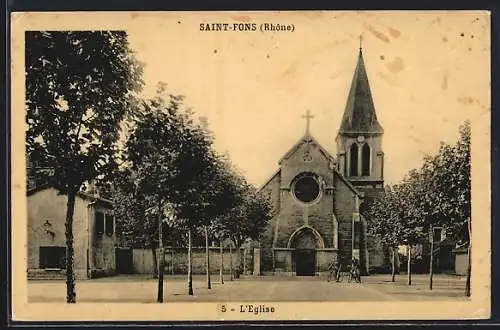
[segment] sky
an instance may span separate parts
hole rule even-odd
[[[312,12],[299,14],[281,13],[157,14],[138,15],[128,27],[129,39],[137,58],[144,63],[145,96],[153,95],[157,81],[167,82],[169,92],[185,95],[185,105],[193,108],[196,116],[206,116],[215,137],[215,148],[222,152],[227,151],[238,168],[242,170],[250,182],[259,186],[278,168],[278,161],[305,132],[305,121],[302,117],[309,108],[314,117],[311,121],[311,133],[332,155],[336,153],[334,140],[338,130],[356,63],[361,34],[364,58],[379,121],[384,128],[385,176],[386,183],[397,183],[410,169],[419,167],[424,154],[437,152],[440,141],[451,143],[457,140],[460,122],[489,113],[489,17],[481,13],[396,13],[390,14],[362,13]],[[200,31],[199,24],[212,23],[267,23],[293,24],[294,32]]]
[[[17,24],[29,24],[29,29],[119,29],[128,31],[130,44],[138,60],[144,64],[145,97],[153,96],[159,81],[167,83],[169,93],[185,95],[185,104],[193,109],[196,116],[206,117],[215,137],[215,148],[221,152],[228,152],[233,162],[245,175],[250,183],[260,187],[278,167],[278,160],[304,135],[306,123],[302,117],[309,109],[314,116],[311,122],[311,133],[332,155],[336,154],[334,140],[340,124],[357,59],[361,34],[364,59],[378,118],[385,131],[383,139],[385,181],[390,184],[398,182],[411,169],[419,167],[425,154],[437,152],[440,141],[451,143],[457,141],[459,125],[466,119],[472,120],[473,153],[475,136],[489,142],[489,133],[484,126],[474,126],[475,121],[485,123],[485,118],[490,116],[490,19],[487,12],[368,12],[308,11],[304,12],[192,12],[52,13],[25,14],[13,22]],[[200,31],[200,23],[256,23],[257,31]],[[258,29],[262,23],[277,23],[293,26],[293,31],[263,32]],[[22,38],[13,38],[12,49],[17,49]]]

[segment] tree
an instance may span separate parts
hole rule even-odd
[[[471,229],[471,159],[470,150],[471,128],[469,121],[465,121],[459,128],[459,139],[454,145],[450,145],[442,143],[439,152],[432,160],[427,161],[432,163],[432,169],[429,182],[430,190],[429,199],[433,209],[432,218],[435,223],[446,228],[446,232],[451,235],[454,240],[468,246],[468,265],[466,285],[466,295],[470,297],[470,280],[471,272],[470,261],[471,239],[470,235]]]
[[[135,179],[136,175],[128,168],[123,168],[118,171],[115,171],[112,176],[107,176],[96,182],[99,194],[104,197],[112,201],[116,224],[116,231],[119,245],[123,247],[151,249],[153,258],[153,277],[157,279],[159,267],[157,252],[159,245],[158,213],[153,200],[141,193],[136,184]],[[162,221],[162,233],[163,245],[177,245],[182,239],[182,233],[175,228],[169,226],[168,222]]]
[[[227,213],[219,217],[213,225],[214,229],[219,235],[219,240],[228,238],[234,245],[236,250],[238,251],[236,264],[238,265],[237,272],[237,278],[241,272],[241,265],[240,248],[246,239],[259,239],[273,215],[273,209],[267,198],[262,195],[256,188],[247,183],[243,176],[233,171],[232,180],[237,200],[234,207],[230,209]]]
[[[368,219],[370,223],[369,230],[387,244],[405,244],[409,246],[425,241],[431,233],[433,226],[442,226],[456,241],[468,244],[469,256],[470,257],[471,206],[470,155],[470,122],[465,122],[459,127],[460,137],[456,144],[450,145],[442,142],[438,154],[425,156],[421,167],[415,170],[411,170],[400,184],[393,186],[370,210]],[[470,296],[470,260],[469,262],[468,279],[466,283],[466,294]],[[411,284],[411,272],[407,281]],[[395,227],[400,228],[400,232],[396,231]]]
[[[73,214],[76,195],[84,183],[113,168],[113,160],[120,129],[120,124],[128,112],[134,108],[135,92],[141,89],[142,83],[141,76],[142,70],[131,52],[125,31],[97,31],[75,32],[62,31],[58,32],[26,32],[26,120],[28,127],[26,139],[27,156],[35,162],[49,163],[53,170],[53,174],[50,178],[50,183],[55,185],[68,196],[66,216],[66,242],[67,246],[66,263],[67,303],[76,303],[73,263]]]
[[[209,246],[208,248],[209,236],[214,237],[220,240],[223,237],[215,234],[221,234],[213,231],[217,229],[214,224],[219,220],[221,216],[228,213],[234,207],[238,201],[236,187],[232,181],[233,169],[231,164],[227,155],[213,155],[215,162],[212,168],[213,172],[208,172],[209,176],[205,178],[204,190],[205,199],[204,208],[201,222],[204,228],[205,238],[206,264],[207,287],[211,289],[210,269]],[[221,253],[221,262],[223,256]],[[223,282],[221,274],[221,283]]]
[[[183,108],[183,96],[169,95],[167,100],[165,84],[160,84],[157,96],[153,99],[144,102],[144,106],[137,118],[125,148],[126,162],[137,175],[135,180],[142,194],[155,199],[159,205],[168,206],[173,214],[169,225],[187,233],[189,263],[188,268],[188,294],[193,295],[191,263],[192,237],[197,228],[202,224],[211,207],[212,198],[209,193],[216,171],[214,154],[211,148],[211,138],[201,124],[194,122],[192,110]]]
[[[367,219],[369,232],[380,239],[392,252],[392,280],[395,281],[395,269],[394,265],[395,253],[395,249],[401,245],[406,245],[408,252],[408,285],[411,285],[411,249],[414,245],[423,241],[426,237],[426,233],[422,215],[420,210],[417,206],[420,191],[419,186],[421,177],[419,171],[410,171],[409,173],[400,184],[386,187],[385,193],[380,197],[376,199],[369,209]]]
[[[391,278],[392,282],[395,282],[396,269],[395,268],[395,260],[398,246],[402,244],[401,234],[403,227],[398,214],[398,207],[396,202],[395,193],[391,186],[387,186],[383,195],[375,199],[368,210],[366,218],[368,223],[368,230],[370,234],[378,238],[391,252]]]
[[[166,211],[170,208],[169,199],[173,188],[171,184],[179,169],[175,165],[179,152],[177,147],[180,143],[184,129],[183,124],[176,114],[176,108],[179,101],[177,97],[172,96],[168,105],[163,97],[164,86],[159,86],[158,95],[154,100],[143,101],[143,111],[138,113],[130,134],[126,142],[123,156],[125,165],[130,168],[130,172],[134,174],[134,180],[138,195],[149,205],[148,212],[152,219],[156,219],[155,223],[158,230],[158,235],[161,236],[163,219],[167,218]],[[163,302],[163,277],[164,263],[163,238],[158,238],[159,253],[158,282],[158,302]]]

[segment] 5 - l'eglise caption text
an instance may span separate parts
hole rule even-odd
[[[217,308],[223,313],[231,312],[242,313],[246,313],[255,315],[270,314],[275,312],[275,307],[271,305],[263,304],[244,304],[229,306],[226,304],[222,304]]]
[[[246,32],[254,32],[258,31],[263,32],[295,32],[295,24],[267,23],[263,23],[259,24],[255,23],[199,23],[199,31],[210,32],[223,32],[227,31]]]

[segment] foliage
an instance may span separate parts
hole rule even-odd
[[[236,202],[234,206],[226,213],[217,217],[212,224],[212,230],[217,233],[219,239],[230,239],[234,244],[236,248],[239,248],[247,238],[254,239],[259,239],[269,221],[272,217],[272,207],[267,198],[262,195],[256,188],[248,184],[242,176],[234,172],[229,177],[232,187],[232,191],[235,195]]]
[[[66,263],[67,303],[75,303],[76,299],[73,266],[73,215],[76,195],[84,183],[115,169],[114,158],[121,122],[134,107],[135,101],[135,94],[142,86],[141,76],[142,70],[134,58],[128,44],[126,32],[120,31],[69,31],[33,32],[26,32],[25,64],[26,72],[26,121],[27,125],[26,142],[27,157],[35,167],[41,165],[51,169],[45,179],[51,184],[56,185],[68,198],[65,228],[67,251]]]
[[[120,129],[120,124],[126,115],[135,105],[135,92],[142,86],[141,76],[142,70],[129,48],[126,33],[121,31],[92,31],[87,32],[26,32],[26,93],[27,121],[26,149],[31,161],[53,168],[52,181],[64,190],[79,189],[84,182],[92,179],[110,169]]]
[[[465,122],[460,127],[460,136],[458,142],[452,146],[442,142],[438,153],[434,156],[429,155],[424,158],[421,168],[410,171],[401,183],[392,187],[387,187],[384,195],[375,201],[368,211],[369,229],[370,233],[378,237],[388,246],[395,246],[405,244],[415,244],[427,239],[430,226],[442,226],[458,241],[469,242],[467,222],[471,215],[470,140],[470,122]]]

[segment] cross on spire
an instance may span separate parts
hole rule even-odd
[[[310,110],[307,110],[306,115],[304,115],[301,117],[306,119],[306,133],[309,133],[310,131],[310,119],[314,118],[314,116],[310,114]]]
[[[363,37],[361,33],[359,36],[359,50],[361,53],[362,49],[362,45]]]

